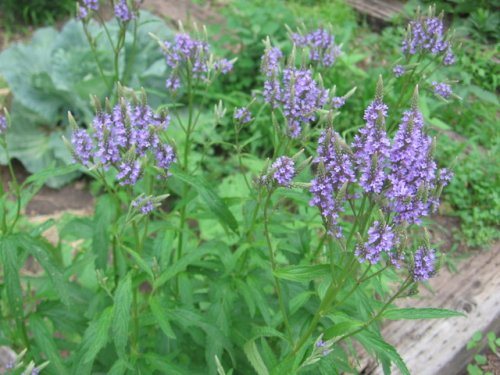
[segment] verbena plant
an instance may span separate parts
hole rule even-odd
[[[403,46],[406,61],[394,71],[402,83],[389,76],[389,90],[400,90],[396,110],[406,108],[400,120],[390,114],[381,77],[363,118],[365,123],[351,139],[340,136],[334,125],[355,89],[343,94],[324,87],[319,72],[331,70],[341,52],[328,28],[290,33],[293,46],[288,57],[268,39],[261,62],[265,85],[248,106],[235,109],[231,125],[222,101],[210,115],[202,105],[207,87],[221,75],[229,74],[235,61],[215,58],[202,32],[192,36],[182,31],[172,40],[158,42],[169,70],[165,88],[180,102],[163,103],[156,112],[148,103],[146,92],[121,86],[118,58],[114,76],[102,78],[117,93],[104,102],[94,98],[96,114],[89,129],[79,128],[72,115],[68,116],[74,130],[68,145],[77,163],[98,182],[100,191],[93,217],[49,221],[29,230],[20,221],[22,208],[47,177],[73,169],[79,165],[39,172],[20,185],[11,169],[10,189],[2,185],[1,258],[3,262],[1,340],[23,353],[11,367],[13,373],[42,371],[53,374],[127,373],[162,374],[275,374],[356,372],[357,342],[379,360],[387,374],[394,363],[402,373],[410,373],[396,350],[380,335],[381,320],[453,317],[461,314],[450,310],[398,308],[393,304],[398,298],[411,295],[439,269],[439,259],[422,225],[422,219],[438,208],[441,191],[452,176],[446,169],[438,169],[433,157],[434,141],[425,133],[415,82],[449,98],[451,87],[438,83],[425,85],[425,69],[453,62],[453,53],[440,18],[431,13],[412,22]],[[117,56],[126,31],[138,19],[137,4],[120,1],[114,4],[119,27],[115,35],[105,30]],[[268,141],[267,156],[247,153],[255,139],[252,126]],[[80,5],[79,17],[86,24],[98,8],[98,1],[86,0]],[[46,272],[30,276],[21,269],[28,256],[33,256]],[[61,238],[56,245],[45,240],[41,233],[56,224]],[[231,126],[233,143],[213,136],[224,126]],[[3,148],[9,120],[8,114],[0,122]]]

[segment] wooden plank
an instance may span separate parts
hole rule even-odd
[[[360,13],[385,21],[389,21],[395,16],[401,13],[403,9],[404,4],[402,2],[395,0],[347,0],[347,3]]]
[[[476,331],[500,331],[500,242],[487,251],[481,251],[460,263],[458,273],[451,273],[444,269],[435,278],[430,281],[431,291],[420,286],[421,294],[417,297],[401,299],[397,305],[401,307],[433,307],[451,309],[464,312],[468,317],[459,318],[389,322],[382,330],[384,338],[397,349],[407,364],[412,374],[437,375],[455,375],[460,373],[470,361],[475,352],[466,350],[467,343]],[[373,371],[373,363],[364,364],[365,374],[383,374],[382,368],[376,367]],[[393,374],[400,373],[394,368]]]

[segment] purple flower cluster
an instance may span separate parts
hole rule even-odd
[[[6,132],[7,128],[7,121],[5,116],[4,115],[0,115],[0,136],[2,135]]]
[[[436,258],[435,251],[426,247],[421,247],[416,250],[414,257],[414,264],[412,268],[412,276],[415,281],[423,281],[427,280],[432,277],[435,272],[435,266]]]
[[[234,113],[234,120],[240,124],[246,124],[252,121],[252,117],[250,112],[247,108],[243,107],[241,108],[237,108]]]
[[[382,252],[383,253],[391,254],[394,247],[397,243],[397,240],[391,226],[385,225],[376,220],[369,229],[368,232],[368,240],[363,244],[357,244],[355,251],[355,255],[359,258],[361,262],[367,261],[373,264],[380,262]]]
[[[406,69],[401,65],[397,65],[393,68],[393,72],[394,76],[398,78],[404,75],[406,71]]]
[[[134,18],[134,14],[133,13],[129,8],[126,0],[119,0],[119,2],[115,5],[114,9],[115,15],[117,18],[123,22],[127,22],[133,19]]]
[[[174,42],[165,41],[163,51],[165,55],[167,65],[173,70],[165,83],[168,90],[174,91],[179,90],[181,83],[180,84],[181,69],[184,67],[190,69],[189,74],[192,74],[194,79],[206,80],[208,73],[210,56],[208,43],[204,41],[195,39],[184,33],[180,33],[175,36]],[[225,74],[229,73],[233,67],[233,63],[226,59],[221,59],[214,62],[214,69],[218,72]]]
[[[296,33],[292,33],[292,39],[296,46],[300,48],[309,48],[309,57],[311,61],[327,67],[332,66],[335,62],[337,57],[340,55],[341,51],[339,46],[335,44],[335,37],[328,30],[320,28],[310,33],[303,35]]]
[[[452,51],[450,42],[446,40],[443,21],[440,17],[430,16],[426,16],[410,22],[409,31],[408,35],[403,41],[401,49],[404,54],[409,55],[414,55],[420,53],[429,53],[433,55],[445,54],[444,65],[451,65],[454,61],[454,56]]]
[[[313,205],[319,208],[329,234],[339,237],[342,237],[342,230],[338,224],[339,214],[343,209],[344,197],[338,195],[342,187],[346,183],[356,182],[353,157],[339,135],[330,129],[323,132],[319,139],[319,144],[317,150],[318,156],[314,160],[314,164],[316,164],[319,171],[316,177],[311,182],[310,192],[314,195],[309,205]]]
[[[87,17],[91,11],[97,11],[99,8],[99,0],[83,0],[83,4],[79,5],[78,10],[77,18],[81,20],[87,18]]]
[[[149,197],[139,196],[139,197],[132,201],[131,205],[134,209],[135,208],[145,215],[153,211],[155,207],[154,203],[151,197]]]
[[[280,69],[280,63],[283,55],[280,49],[276,47],[272,47],[267,49],[265,53],[262,57],[262,61],[261,70],[267,77],[271,77],[275,76],[279,73]]]
[[[440,96],[445,99],[450,97],[452,93],[452,90],[450,85],[445,83],[432,82],[432,85],[434,89],[434,93],[439,96]]]
[[[344,97],[333,97],[331,101],[332,105],[333,108],[338,109],[339,109],[345,105],[345,101],[346,102]]]
[[[136,183],[143,173],[144,162],[149,158],[155,161],[159,178],[167,176],[169,167],[175,160],[174,150],[171,146],[160,139],[160,133],[168,127],[170,120],[168,115],[157,116],[148,105],[142,104],[133,105],[123,100],[109,112],[99,111],[93,121],[91,133],[80,128],[74,132],[71,141],[75,158],[79,162],[88,167],[94,164],[100,164],[106,169],[113,165],[117,170],[116,178],[121,185],[132,185]]]
[[[368,107],[365,112],[364,117],[366,124],[354,138],[352,145],[354,151],[356,164],[360,175],[359,182],[364,191],[368,193],[380,193],[387,177],[385,170],[387,167],[390,154],[390,142],[385,129],[385,120],[387,116],[388,107],[379,99],[375,99]]]
[[[293,160],[286,156],[282,156],[277,159],[272,165],[273,177],[277,184],[282,186],[289,187],[292,181],[296,174],[295,164]]]
[[[423,129],[423,116],[418,110],[414,109],[404,113],[403,118],[396,133],[390,153],[391,171],[388,176],[390,184],[385,196],[389,199],[388,208],[395,213],[394,221],[398,223],[405,221],[409,223],[420,223],[420,217],[428,215],[433,202],[432,198],[436,177],[436,164],[431,155],[432,141],[430,137],[426,135]]]
[[[287,120],[289,129],[289,133],[292,138],[297,138],[301,132],[301,123],[309,123],[315,120],[316,116],[315,111],[325,105],[328,99],[328,91],[319,86],[317,82],[313,79],[311,70],[306,70],[291,68],[286,68],[283,73],[283,90],[282,99],[284,114]]]

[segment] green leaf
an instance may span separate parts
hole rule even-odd
[[[98,318],[98,319],[91,322],[86,330],[76,355],[76,360],[71,371],[73,375],[83,375],[90,374],[92,369],[94,360],[102,348],[106,345],[109,340],[109,333],[113,315],[113,307],[111,306],[106,308]]]
[[[304,282],[308,282],[312,280],[326,276],[330,274],[331,270],[329,265],[300,265],[298,266],[293,266],[285,267],[277,269],[273,272],[276,277],[287,280],[293,281]]]
[[[486,356],[482,355],[475,355],[474,358],[477,364],[481,365],[485,365],[488,361]]]
[[[329,328],[325,330],[324,334],[324,338],[327,340],[332,339],[330,338],[342,336],[354,331],[363,325],[363,323],[358,321],[345,321],[347,322],[342,322],[335,324]]]
[[[124,248],[127,252],[135,261],[140,268],[145,272],[146,272],[152,282],[154,279],[154,275],[151,268],[148,264],[137,252],[126,246],[122,244],[122,248]]]
[[[107,375],[121,375],[125,374],[126,371],[128,366],[126,361],[122,359],[118,359],[107,373]]]
[[[363,346],[369,353],[375,352],[381,361],[388,359],[396,365],[399,369],[403,375],[411,375],[404,361],[394,347],[388,343],[384,341],[381,336],[370,331],[364,330],[354,336]]]
[[[132,288],[131,275],[129,272],[119,283],[114,298],[113,319],[112,326],[113,338],[117,352],[122,359],[125,355],[125,352],[128,341],[129,326],[131,317],[130,313],[133,296],[132,293]]]
[[[192,177],[180,171],[179,168],[172,168],[171,172],[175,177],[188,184],[195,189],[212,212],[219,220],[222,224],[230,228],[234,233],[238,234],[238,224],[235,218],[225,203],[217,194],[210,184],[200,176]]]
[[[149,303],[151,311],[157,322],[160,328],[166,336],[172,339],[176,339],[176,336],[171,327],[165,310],[163,309],[159,300],[157,296],[151,296]]]
[[[94,218],[94,228],[92,240],[92,250],[96,257],[96,269],[106,269],[108,259],[109,237],[109,233],[110,227],[114,220],[115,205],[111,196],[109,195],[103,195],[97,200]]]
[[[63,365],[59,351],[53,339],[53,335],[47,327],[43,320],[35,314],[30,316],[30,327],[33,333],[33,337],[38,348],[38,352],[43,352],[50,363],[48,369],[53,373],[64,375],[68,374],[68,369]]]
[[[20,242],[27,252],[32,255],[43,268],[51,281],[54,289],[63,303],[68,307],[71,303],[71,294],[69,282],[64,275],[63,271],[56,261],[51,251],[51,245],[46,242],[43,238],[37,239],[33,238],[26,234],[24,234],[19,236]]]
[[[23,295],[19,275],[20,264],[17,253],[19,244],[13,236],[2,237],[0,244],[0,257],[3,267],[3,279],[6,290],[8,305],[11,315],[15,317],[18,330],[22,329],[24,316],[23,305]]]
[[[258,375],[269,375],[269,372],[259,352],[254,340],[250,340],[244,345],[243,349],[246,356],[248,360],[255,370]]]
[[[160,274],[160,276],[155,280],[154,285],[155,290],[160,287],[169,280],[176,275],[181,272],[185,271],[188,266],[194,262],[198,261],[200,259],[205,255],[209,254],[212,250],[213,242],[209,242],[196,249],[191,251],[184,255],[177,261]]]
[[[410,319],[437,319],[455,317],[465,317],[464,314],[456,311],[444,309],[430,308],[401,308],[397,309],[390,309],[385,311],[382,316],[383,318],[391,320]]]
[[[483,101],[494,105],[498,105],[498,98],[496,94],[485,90],[478,86],[472,85],[469,88],[472,93],[476,96]]]

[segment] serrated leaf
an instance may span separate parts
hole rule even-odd
[[[22,319],[24,318],[23,305],[23,294],[19,277],[19,272],[20,266],[17,252],[19,244],[13,236],[2,237],[0,244],[0,259],[2,259],[4,284],[6,289],[8,304],[11,315],[15,317],[18,329],[21,329],[22,325]]]
[[[64,275],[63,271],[54,258],[50,250],[50,244],[46,243],[44,239],[37,239],[24,234],[19,236],[19,241],[29,254],[31,254],[43,268],[51,281],[54,289],[63,303],[68,307],[71,303],[71,293],[69,287],[69,282]]]
[[[165,311],[162,307],[160,302],[157,296],[151,296],[149,303],[151,311],[157,322],[160,328],[166,336],[172,339],[176,339],[176,336],[171,327]]]
[[[123,247],[127,252],[135,261],[139,267],[140,268],[145,272],[146,272],[152,282],[154,279],[154,275],[150,266],[137,252],[133,250],[126,246],[122,245],[122,249]]]
[[[392,362],[397,366],[403,375],[411,375],[404,361],[394,347],[388,343],[384,341],[382,337],[370,331],[364,330],[354,336],[363,346],[369,353],[375,352],[377,356],[382,361],[389,359]]]
[[[248,360],[257,373],[259,375],[269,375],[269,372],[259,352],[254,340],[250,340],[244,345],[243,349],[246,356]]]
[[[103,195],[97,200],[94,218],[94,228],[92,240],[92,250],[96,257],[96,269],[106,269],[108,258],[109,236],[109,230],[114,218],[115,208],[115,204],[111,196],[107,195]]]
[[[385,311],[382,315],[383,318],[391,320],[410,319],[437,319],[455,317],[465,317],[464,314],[456,311],[444,309],[430,308],[401,308],[397,309],[389,309]]]
[[[216,216],[223,225],[229,227],[234,233],[238,234],[238,224],[235,218],[225,203],[217,194],[210,184],[205,179],[200,176],[190,176],[179,170],[179,168],[172,168],[171,172],[175,177],[194,188],[208,207],[211,212]]]
[[[125,351],[128,341],[129,324],[131,319],[130,311],[133,297],[131,275],[129,272],[125,277],[121,279],[116,290],[114,298],[113,316],[112,329],[115,346],[120,357],[125,357]]]
[[[298,266],[290,266],[277,269],[273,272],[276,277],[287,280],[301,282],[306,282],[329,275],[331,271],[330,265],[300,265]]]
[[[363,324],[362,322],[354,321],[347,321],[345,322],[341,322],[332,326],[325,330],[324,334],[324,338],[327,340],[332,339],[330,338],[342,336],[354,331],[356,329],[362,326]]]
[[[72,369],[72,375],[87,375],[91,373],[93,363],[97,355],[100,351],[107,343],[109,340],[109,335],[113,314],[113,307],[111,306],[105,309],[97,319],[91,322],[86,330],[77,352],[76,359]]]
[[[38,351],[44,353],[50,363],[48,369],[52,373],[63,375],[68,374],[68,369],[63,365],[59,351],[53,339],[53,336],[41,318],[35,314],[30,316],[30,328],[33,334],[34,341],[38,347]]]

